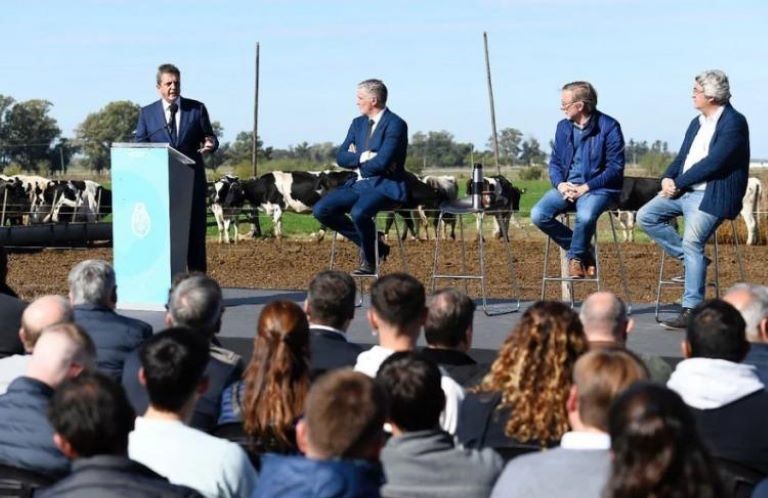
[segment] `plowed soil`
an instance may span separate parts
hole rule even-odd
[[[322,242],[291,240],[260,239],[244,241],[226,246],[208,242],[209,274],[226,287],[289,289],[304,289],[314,273],[328,267],[331,243],[328,239]],[[9,259],[9,283],[25,300],[47,293],[67,294],[66,277],[72,266],[83,259],[96,258],[112,261],[112,249],[98,248],[94,249],[43,250],[34,252],[11,252]],[[603,242],[601,248],[603,287],[627,297],[619,276],[626,275],[632,302],[649,303],[655,299],[660,259],[659,248],[653,244],[621,243],[620,248],[624,258],[625,271],[621,271],[617,254],[611,243]],[[526,300],[534,300],[540,297],[543,269],[544,241],[528,236],[511,242],[514,273],[520,288],[519,295]],[[486,268],[489,281],[487,295],[506,299],[517,294],[507,267],[504,245],[499,240],[488,240],[486,244]],[[408,270],[429,287],[435,242],[406,241],[404,247]],[[747,281],[757,283],[768,283],[768,246],[741,247]],[[720,280],[722,289],[740,280],[738,264],[731,244],[720,244]],[[452,240],[441,244],[439,273],[454,273],[460,270],[460,245]],[[351,270],[357,266],[357,252],[352,244],[340,240],[337,244],[336,268]],[[404,269],[397,246],[393,245],[392,255],[382,266],[382,272],[387,273]],[[469,271],[477,272],[477,241],[467,242],[467,257]],[[595,290],[595,284],[585,282],[575,286],[576,297],[580,298]],[[663,294],[666,303],[679,299],[680,290],[668,287]],[[554,245],[550,258],[549,275],[560,272]],[[548,284],[547,297],[560,297],[560,285]],[[670,261],[667,265],[668,277],[680,272],[680,266]],[[472,295],[478,295],[478,283],[473,281],[468,288]],[[451,282],[441,281],[436,286],[447,286]]]

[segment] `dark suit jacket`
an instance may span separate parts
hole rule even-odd
[[[24,354],[24,348],[19,338],[19,332],[22,313],[26,307],[27,303],[16,298],[8,296],[4,294],[0,294],[0,358],[16,354]]]
[[[694,139],[700,128],[699,117],[694,118],[690,124],[679,152],[661,178],[672,178],[677,188],[683,190],[703,181],[708,182],[699,209],[719,218],[734,219],[742,209],[742,201],[747,187],[750,153],[748,124],[744,116],[727,103],[716,125],[715,132],[710,143],[708,155],[683,173],[683,166]]]
[[[74,306],[74,321],[87,332],[95,344],[97,352],[97,368],[117,381],[120,381],[126,357],[152,335],[152,327],[143,321],[117,314],[114,310],[105,307],[86,304]]]
[[[354,366],[358,356],[362,349],[359,345],[348,342],[344,334],[330,331],[313,327],[310,327],[310,374],[313,379],[329,370]]]
[[[434,362],[445,370],[447,374],[463,387],[470,387],[482,380],[482,376],[488,371],[488,365],[483,365],[479,364],[471,357],[467,354],[460,351],[427,347],[421,350],[422,356]]]
[[[227,387],[241,378],[243,371],[242,363],[238,362],[233,364],[224,362],[211,356],[205,372],[210,384],[204,395],[200,397],[196,405],[189,426],[208,432],[216,428],[220,410],[222,393]],[[149,405],[149,399],[145,387],[138,381],[138,372],[141,366],[138,352],[134,352],[127,357],[123,371],[122,382],[129,400],[137,415],[141,415],[145,413]]]
[[[397,202],[405,202],[407,198],[407,191],[404,174],[404,169],[408,143],[407,123],[386,108],[371,137],[367,139],[369,118],[365,116],[359,116],[352,121],[348,133],[337,154],[337,162],[340,167],[350,169],[355,169],[359,167],[362,177],[374,182],[374,187],[383,195]],[[376,157],[361,164],[360,157],[366,150],[377,153]],[[349,152],[349,146],[355,144],[356,152]],[[351,185],[357,177],[353,177],[347,184]]]

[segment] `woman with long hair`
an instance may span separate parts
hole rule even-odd
[[[296,451],[295,424],[302,413],[304,402],[309,386],[309,327],[307,317],[301,308],[293,302],[278,300],[270,303],[262,311],[259,317],[252,356],[241,380],[224,391],[222,398],[222,407],[217,434],[234,440],[244,437],[252,454],[272,453],[291,453]]]
[[[553,301],[539,301],[529,308],[504,342],[495,361],[481,383],[468,394],[461,408],[457,436],[464,445],[475,448],[494,447],[508,458],[517,454],[557,444],[568,428],[566,402],[572,381],[573,367],[579,356],[588,350],[588,343],[578,315],[565,304]]]
[[[611,474],[604,492],[605,498],[715,498],[725,496],[718,471],[700,440],[693,415],[678,394],[662,386],[646,382],[639,382],[620,395],[611,408],[609,422],[613,460]]]

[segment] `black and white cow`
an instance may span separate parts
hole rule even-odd
[[[515,226],[520,226],[519,222],[514,218],[514,213],[519,211],[521,197],[524,192],[520,189],[514,186],[508,179],[501,175],[497,175],[484,178],[481,196],[483,206],[485,210],[491,212],[494,216],[494,236],[499,239],[503,238],[501,227],[504,227],[504,232],[508,235],[509,229],[510,221],[514,220]],[[470,178],[467,183],[467,191],[469,196],[472,196],[474,192],[473,184]]]
[[[211,210],[217,223],[218,233],[218,242],[222,244],[222,240],[228,244],[230,243],[229,230],[232,225],[234,233],[234,241],[238,242],[239,222],[239,216],[242,210],[244,204],[245,198],[239,178],[235,176],[226,175],[213,184],[213,190],[211,198]]]
[[[55,222],[64,221],[77,221],[96,222],[103,189],[99,183],[88,180],[70,180],[65,182],[57,183],[50,187],[53,191],[52,201],[53,207],[43,221],[51,221]]]
[[[13,177],[8,177],[0,175],[0,206],[3,210],[0,213],[0,220],[4,226],[7,223],[11,225],[23,225],[24,216],[29,212],[30,201],[24,186],[21,181]]]
[[[743,200],[742,209],[740,213],[745,222],[747,233],[747,238],[746,245],[754,245],[759,239],[759,229],[755,214],[759,209],[763,190],[761,181],[755,177],[749,177],[747,187]]]
[[[51,201],[52,195],[52,189],[56,187],[57,182],[37,175],[15,175],[14,178],[21,182],[27,196],[29,202],[27,211],[28,217],[30,223],[41,223],[48,216],[53,206]]]
[[[634,242],[634,230],[636,218],[636,212],[644,205],[658,194],[661,189],[661,179],[657,178],[637,177],[625,176],[623,182],[622,190],[620,196],[611,203],[608,208],[615,215],[619,222],[623,235],[623,242]]]
[[[429,217],[432,216],[436,223],[437,217],[436,213],[441,203],[447,200],[446,194],[442,192],[435,186],[435,182],[428,184],[412,173],[405,171],[405,178],[406,187],[408,192],[408,199],[392,211],[387,214],[384,231],[387,237],[395,220],[395,214],[400,215],[404,221],[405,227],[400,237],[404,240],[410,232],[412,237],[419,239],[421,221],[426,228],[427,238],[429,238],[428,227]]]

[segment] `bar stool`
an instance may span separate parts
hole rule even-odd
[[[501,243],[505,245],[507,264],[511,282],[516,297],[505,302],[488,304],[486,287],[487,281],[485,258],[485,243],[482,231],[485,214],[493,214],[492,212],[472,207],[471,202],[465,200],[441,204],[438,220],[438,224],[443,221],[445,215],[455,215],[458,220],[461,256],[460,273],[438,273],[438,264],[441,241],[439,236],[435,238],[431,283],[431,292],[435,291],[436,281],[440,279],[459,280],[464,281],[465,293],[467,289],[467,280],[479,280],[481,291],[482,308],[487,317],[516,312],[520,309],[520,290],[518,281],[515,275],[508,226],[499,223],[502,236]],[[477,219],[479,250],[478,256],[479,262],[479,273],[469,273],[467,267],[466,244],[463,215],[474,214]]]
[[[541,288],[541,299],[545,299],[546,285],[550,282],[559,282],[567,284],[569,293],[571,307],[575,307],[573,284],[583,282],[596,284],[598,292],[602,290],[601,278],[602,272],[602,268],[600,254],[600,245],[598,239],[599,230],[596,228],[595,233],[592,239],[595,253],[595,277],[573,278],[561,275],[555,276],[548,276],[549,252],[550,252],[551,238],[548,237],[545,247],[544,261],[544,265]],[[630,290],[628,285],[626,268],[624,262],[623,254],[620,248],[614,222],[613,217],[610,211],[605,211],[608,215],[613,241],[613,245],[618,257],[619,262],[620,278],[626,298],[627,314],[631,314],[632,310],[632,303]],[[569,227],[570,213],[564,213],[560,215],[561,221]]]
[[[661,258],[654,313],[656,322],[660,323],[664,321],[660,318],[661,310],[661,304],[660,304],[662,288],[666,286],[683,287],[685,283],[678,280],[664,278],[665,268],[665,264],[667,257],[666,253],[661,249]],[[712,245],[712,263],[714,271],[714,278],[705,284],[705,293],[707,287],[714,289],[716,299],[720,297],[719,266],[719,244],[717,238],[717,233],[720,226],[713,233],[714,241]],[[733,245],[736,256],[741,281],[746,281],[746,276],[741,255],[739,239],[734,220],[730,220],[731,229],[733,234]]]
[[[367,275],[351,275],[357,284],[358,291],[355,306],[360,308],[363,304],[364,294],[364,282],[368,280],[374,281],[379,278],[380,270],[379,245],[377,242],[374,246],[375,261],[374,266],[374,273]],[[400,236],[400,229],[396,217],[394,222],[398,243],[399,253],[401,261],[401,266],[404,272],[408,272],[408,268],[403,241]],[[329,269],[334,269],[335,261],[337,233],[334,231],[332,237],[331,250],[330,254]],[[376,214],[373,219],[378,239],[380,233],[378,230],[378,220],[381,215],[389,213],[389,211],[383,211]],[[360,259],[362,262],[362,249],[359,250]]]

